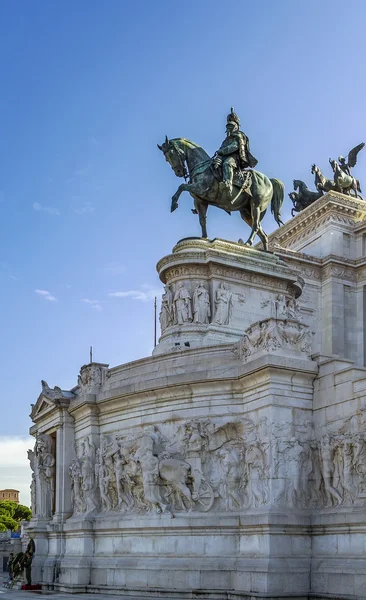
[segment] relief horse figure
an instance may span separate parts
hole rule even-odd
[[[203,238],[207,238],[206,219],[206,214],[209,205],[217,206],[230,214],[233,211],[239,211],[242,218],[252,228],[246,245],[252,246],[256,234],[261,239],[264,250],[268,252],[268,238],[261,226],[261,222],[269,205],[278,225],[283,225],[280,212],[284,197],[284,184],[277,179],[269,179],[266,175],[254,170],[244,171],[245,178],[242,185],[236,178],[231,192],[224,192],[220,186],[220,182],[211,165],[212,160],[205,150],[196,144],[184,138],[177,138],[170,140],[166,137],[165,142],[158,146],[171,166],[176,176],[189,178],[189,182],[181,184],[172,198],[171,213],[178,207],[178,200],[182,192],[186,191],[190,193],[194,200],[195,209],[193,212],[198,214]]]

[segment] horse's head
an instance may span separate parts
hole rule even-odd
[[[338,162],[335,160],[329,159],[329,162],[334,173],[336,173],[339,168]]]
[[[295,191],[297,191],[297,189],[301,188],[303,184],[304,183],[300,180],[293,180],[293,186]]]
[[[295,191],[288,194],[288,195],[290,199],[293,203],[295,206],[295,204],[299,199],[298,193]]]
[[[319,172],[319,167],[315,164],[313,164],[311,169],[311,173],[314,174],[318,174]]]
[[[185,166],[185,155],[183,151],[178,146],[175,141],[169,140],[166,135],[165,142],[161,145],[157,144],[158,147],[163,153],[167,162],[169,163],[177,177],[184,177],[187,173]]]

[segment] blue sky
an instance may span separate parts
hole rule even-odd
[[[294,177],[313,185],[309,167],[315,160],[330,176],[328,158],[347,152],[366,137],[364,68],[366,41],[364,33],[366,6],[363,0],[331,0],[232,1],[228,6],[216,0],[187,2],[110,0],[47,1],[5,0],[0,5],[1,92],[0,97],[0,185],[1,375],[3,399],[0,427],[0,440],[5,444],[15,436],[27,436],[30,406],[41,392],[40,379],[67,389],[75,385],[80,366],[89,360],[89,344],[93,344],[95,360],[115,365],[151,354],[153,339],[153,297],[161,289],[154,265],[182,237],[200,235],[198,220],[190,212],[191,200],[187,193],[181,197],[179,210],[170,215],[170,198],[180,183],[155,145],[166,136],[191,138],[213,155],[224,137],[226,114],[233,104],[250,141],[260,171],[283,180],[288,194]],[[235,240],[248,235],[248,229],[238,216],[210,209],[208,215],[208,236]],[[0,463],[0,483],[25,489],[21,474]],[[357,176],[365,183],[366,151],[357,164]],[[268,233],[275,227],[270,215],[264,222]],[[20,455],[14,462],[21,470],[25,460]],[[291,206],[286,200],[284,215],[288,220]]]

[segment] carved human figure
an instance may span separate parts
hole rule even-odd
[[[358,496],[364,499],[366,496],[366,431],[361,431],[357,437],[354,437],[354,459],[353,457],[354,470],[358,477]],[[360,424],[363,428],[364,423]]]
[[[174,296],[174,306],[175,322],[179,325],[188,322],[192,322],[192,317],[191,296],[189,290],[185,286],[184,282],[179,282]]]
[[[170,285],[166,285],[164,289],[164,293],[162,296],[161,311],[159,316],[162,334],[168,326],[173,325],[174,321],[173,296]]]
[[[82,475],[80,461],[76,458],[74,458],[71,463],[69,470],[71,480],[72,500],[72,505],[74,509],[74,513],[77,514],[84,512],[85,508],[83,497],[82,488]]]
[[[126,483],[128,483],[128,477],[125,471],[125,467],[127,464],[127,460],[119,446],[118,449],[113,455],[114,461],[115,476],[117,488],[118,503],[118,507],[129,509],[133,507],[134,502],[131,496],[126,492],[125,487]]]
[[[302,317],[301,317],[299,305],[295,298],[289,297],[286,300],[286,308],[287,318],[297,320],[297,321],[302,320]]]
[[[333,457],[333,450],[330,437],[328,435],[324,435],[321,441],[321,446],[322,472],[324,484],[325,493],[327,505],[331,506],[334,504],[341,504],[342,500],[340,495],[333,485],[334,466]]]
[[[223,494],[227,511],[233,508],[231,504],[233,501],[234,507],[238,507],[242,506],[243,500],[240,493],[241,486],[242,472],[241,466],[242,462],[240,453],[236,448],[230,447],[223,447],[218,453],[219,458],[223,475]]]
[[[203,476],[202,467],[202,454],[205,444],[205,440],[200,431],[200,423],[197,421],[191,420],[184,423],[184,435],[183,440],[186,450],[186,459],[191,466],[191,470],[193,479],[193,498],[197,500]]]
[[[193,300],[193,322],[201,324],[208,324],[211,314],[210,301],[208,292],[201,281],[197,286],[194,291]]]
[[[224,282],[221,282],[219,287],[216,291],[215,298],[215,312],[212,323],[219,325],[228,325],[230,321],[232,305],[232,294],[229,289],[229,285]]]
[[[151,507],[155,507],[158,513],[162,512],[163,504],[160,492],[159,479],[159,459],[153,452],[157,453],[157,448],[159,441],[158,435],[154,427],[145,427],[143,435],[141,439],[139,447],[134,456],[141,466],[143,486],[145,499],[150,505]]]
[[[32,479],[30,487],[31,501],[31,509],[34,517],[37,515],[36,496],[36,471],[37,467],[36,462],[36,452],[29,449],[27,453],[28,455],[28,459],[30,463],[30,467],[32,472]]]
[[[98,508],[98,503],[96,493],[95,466],[95,461],[96,453],[94,443],[93,445],[88,437],[86,437],[83,442],[83,453],[81,459],[81,481],[82,479],[81,487],[85,500],[87,513],[92,512]]]
[[[43,434],[37,438],[36,445],[36,457],[37,467],[36,469],[39,481],[39,499],[37,493],[37,510],[38,516],[45,517],[51,517],[53,510],[54,486],[55,459],[52,453],[52,440],[49,435]]]
[[[247,448],[245,455],[245,461],[248,478],[248,486],[247,493],[250,506],[257,507],[267,504],[268,500],[268,481],[266,469],[266,458],[261,443],[256,439],[254,439]]]
[[[347,438],[343,440],[343,479],[342,483],[345,493],[344,501],[349,501],[347,502],[353,503],[357,495],[357,486],[355,486],[353,474],[354,466],[353,464],[354,454],[353,440]]]
[[[289,505],[294,506],[303,503],[303,495],[305,492],[303,477],[303,470],[304,456],[306,451],[303,445],[299,443],[296,438],[291,438],[286,453],[287,473],[289,486],[288,487],[288,491],[287,500]]]
[[[310,442],[311,470],[309,477],[310,497],[310,501],[312,505],[319,506],[323,505],[325,500],[323,492],[323,480],[321,466],[321,458],[320,449],[317,441],[313,439]]]
[[[109,488],[110,478],[107,470],[103,460],[103,453],[102,448],[98,448],[96,452],[95,473],[96,479],[96,483],[99,489],[102,510],[109,511],[112,509],[112,505],[111,501],[109,497]]]
[[[113,441],[108,444],[105,438],[102,443],[102,461],[104,468],[104,482],[107,487],[105,492],[108,496],[112,506],[112,508],[116,508],[118,504],[117,484],[116,479],[114,459],[114,455],[118,448],[117,444]]]

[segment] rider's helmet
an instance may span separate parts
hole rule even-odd
[[[240,124],[240,120],[236,113],[234,111],[233,107],[231,107],[231,112],[228,114],[227,119],[227,126],[235,124],[239,129]]]
[[[341,154],[338,158],[338,162],[342,163],[346,160],[345,159]]]

